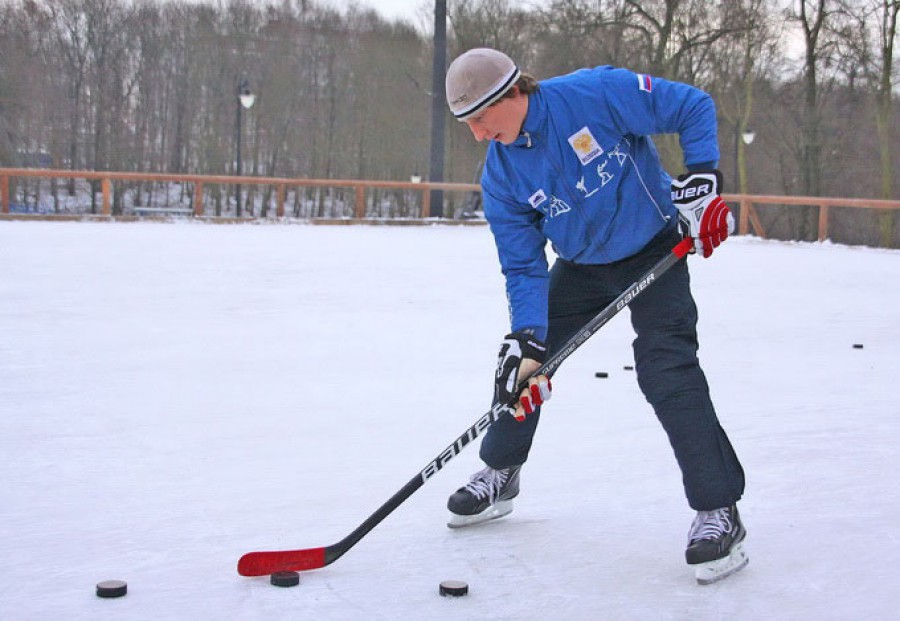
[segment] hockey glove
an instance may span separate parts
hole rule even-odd
[[[719,194],[722,183],[722,175],[717,169],[708,171],[698,171],[682,175],[672,182],[671,189],[672,199],[679,212],[679,225],[683,236],[693,238],[695,251],[707,259],[712,253],[714,248],[720,245],[734,230],[734,218],[729,208]]]
[[[550,398],[552,387],[549,378],[544,374],[528,380],[528,385],[517,397],[516,390],[519,383],[529,377],[541,366],[546,356],[546,345],[532,335],[518,332],[506,336],[500,348],[495,376],[494,400],[507,405],[507,410],[517,421],[524,421],[527,414],[533,413],[537,407]]]

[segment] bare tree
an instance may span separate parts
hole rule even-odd
[[[529,12],[511,0],[454,0],[448,4],[448,17],[451,23],[455,50],[453,56],[475,47],[490,47],[501,50],[507,54],[523,67],[530,67],[533,63],[533,48],[529,43],[529,36],[533,19]]]
[[[758,83],[772,78],[777,65],[778,42],[780,37],[780,26],[774,16],[774,0],[736,0],[728,5],[727,21],[737,30],[723,38],[713,47],[707,66],[712,73],[709,77],[709,89],[715,98],[719,114],[732,133],[719,132],[723,143],[733,141],[734,165],[734,190],[747,194],[749,187],[746,165],[746,145],[744,137],[749,132],[754,103],[755,89]]]
[[[86,150],[87,146],[82,139],[84,90],[88,79],[88,48],[86,36],[87,15],[75,5],[61,0],[47,0],[46,8],[54,25],[51,35],[55,37],[60,62],[67,79],[65,98],[68,115],[68,128],[69,132],[67,160],[70,168],[76,170],[84,165],[82,151]],[[75,188],[73,178],[69,183],[69,194],[74,196]]]
[[[874,102],[877,145],[880,160],[878,194],[881,198],[890,199],[893,195],[893,173],[891,141],[891,120],[893,109],[893,53],[900,0],[865,0],[859,3],[849,3],[841,27],[837,29],[839,36],[837,40],[839,66],[850,91],[855,93],[861,81],[866,91],[864,99],[871,98]],[[893,215],[888,211],[880,217],[882,243],[887,245],[893,236]]]
[[[236,80],[246,74],[258,99],[243,116],[245,173],[281,176],[405,178],[423,169],[428,153],[429,92],[431,45],[427,29],[387,23],[373,12],[356,8],[341,12],[313,0],[10,0],[0,3],[0,157],[6,166],[37,152],[50,152],[56,166],[223,174],[235,170]],[[713,94],[719,108],[723,148],[738,175],[735,189],[749,189],[743,159],[751,158],[753,189],[765,192],[893,195],[891,156],[897,151],[897,112],[893,103],[893,47],[900,0],[792,0],[786,14],[774,11],[781,0],[552,0],[544,11],[512,0],[455,0],[450,3],[451,55],[481,44],[503,49],[539,79],[596,64],[611,64],[695,84]],[[470,182],[483,160],[484,145],[473,142],[463,126],[449,122],[446,160],[448,179]],[[339,210],[330,212],[322,190],[294,192],[294,211],[299,215],[348,213],[340,195],[332,196]],[[680,149],[672,136],[655,137],[669,170],[681,166]],[[809,239],[815,220],[795,209],[802,224],[790,223],[794,234]],[[206,187],[219,215],[226,208],[227,186]],[[798,40],[804,51],[794,66],[783,50]],[[759,134],[748,151],[739,136],[750,127]],[[155,200],[151,184],[137,191],[135,201]],[[882,221],[882,243],[896,234],[890,220]],[[794,39],[776,39],[780,27],[795,26]],[[122,209],[122,188],[115,188],[114,209]],[[860,124],[874,117],[871,131],[859,131]]]
[[[898,14],[900,10],[900,0],[880,0],[878,8],[879,21],[878,36],[879,47],[878,76],[876,90],[876,120],[879,142],[879,153],[881,168],[881,196],[885,199],[893,198],[893,173],[891,139],[893,108],[893,53],[897,30]],[[885,212],[880,219],[881,245],[890,246],[894,236],[895,222],[897,218],[895,213]]]
[[[893,75],[894,45],[897,33],[898,17],[900,10],[900,0],[879,0],[878,5],[878,49],[879,57],[875,66],[877,70],[877,85],[875,89],[877,105],[876,117],[879,139],[879,151],[882,177],[881,194],[882,198],[889,199],[893,197],[893,174],[891,140],[893,101]]]
[[[834,66],[833,55],[836,48],[836,42],[831,30],[831,20],[843,9],[838,0],[797,0],[797,6],[788,12],[788,17],[801,27],[804,46],[802,78],[802,126],[800,152],[800,171],[802,182],[802,193],[806,195],[819,196],[822,190],[821,178],[823,161],[822,156],[823,151],[821,90],[822,86],[820,79],[833,80],[834,72],[820,78],[820,69],[829,69]]]
[[[648,70],[657,76],[694,82],[698,66],[711,45],[723,36],[738,30],[725,19],[728,3],[721,3],[708,0],[622,0],[624,4],[624,13],[621,19],[621,24],[636,33],[642,44],[642,50],[648,59]]]
[[[632,9],[622,0],[555,0],[540,14],[545,26],[537,30],[537,36],[540,43],[540,66],[547,73],[563,73],[580,68],[606,64],[647,70],[646,62],[628,19]]]

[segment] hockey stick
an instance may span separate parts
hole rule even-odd
[[[436,474],[465,447],[478,437],[503,414],[506,404],[499,403],[480,418],[387,501],[346,537],[333,545],[299,550],[250,552],[242,556],[238,563],[238,573],[243,576],[260,576],[288,570],[297,571],[317,569],[333,563]],[[552,376],[564,360],[568,357],[621,310],[628,305],[691,250],[694,241],[690,238],[685,238],[638,280],[600,312],[533,374]],[[517,393],[525,387],[524,380]]]

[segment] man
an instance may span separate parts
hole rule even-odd
[[[610,67],[586,69],[540,82],[523,73],[509,57],[495,49],[477,48],[460,55],[449,67],[446,80],[448,106],[458,120],[466,123],[478,141],[489,140],[482,182],[484,210],[496,243],[510,307],[511,331],[502,342],[495,379],[495,400],[510,404],[508,412],[487,430],[479,454],[487,466],[449,498],[450,527],[464,527],[508,514],[519,491],[520,470],[527,459],[539,418],[541,403],[550,397],[552,385],[546,376],[532,378],[519,396],[515,388],[538,369],[542,362],[686,236],[694,238],[694,252],[708,258],[733,229],[733,217],[721,197],[715,108],[710,96],[694,87]],[[746,534],[736,506],[744,490],[744,472],[711,404],[707,382],[697,359],[696,309],[690,290],[687,262],[681,260],[628,307],[637,337],[633,344],[638,384],[667,433],[680,468],[688,503],[697,513],[689,533],[686,561],[696,567],[698,581],[705,583],[724,577],[747,565],[741,544]],[[688,173],[674,180],[663,170],[650,134],[678,133]],[[548,239],[558,257],[550,270],[543,250]]]

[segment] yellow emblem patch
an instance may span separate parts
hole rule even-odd
[[[568,138],[568,141],[583,165],[586,165],[598,157],[603,154],[603,150],[592,134],[587,126],[586,126]]]

